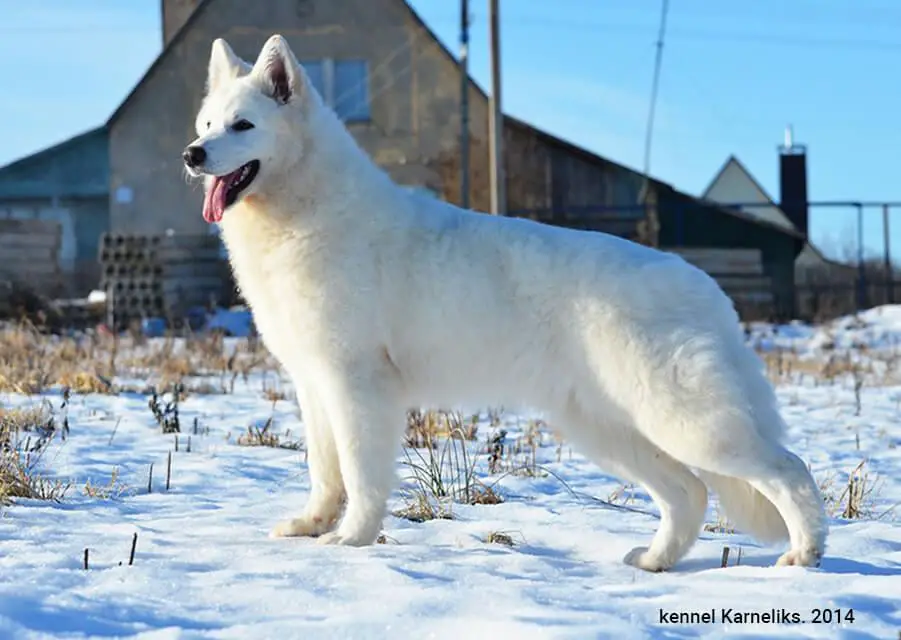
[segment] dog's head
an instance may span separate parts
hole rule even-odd
[[[183,152],[183,159],[187,172],[194,177],[204,176],[206,190],[203,208],[204,219],[208,222],[220,222],[226,209],[241,199],[258,192],[269,177],[298,161],[303,151],[303,140],[299,133],[310,106],[316,102],[315,92],[287,43],[280,35],[272,35],[264,45],[256,61],[252,66],[237,56],[223,38],[213,42],[208,70],[207,91],[195,121],[197,137]]]

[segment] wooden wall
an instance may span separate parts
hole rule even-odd
[[[39,295],[50,297],[59,295],[63,282],[59,261],[61,238],[61,226],[58,222],[43,220],[26,220],[0,219],[0,282],[27,289]],[[4,300],[0,299],[0,311],[3,311]]]

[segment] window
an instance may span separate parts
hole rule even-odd
[[[312,85],[319,94],[325,98],[326,94],[324,66],[322,61],[309,61],[301,63],[302,64]]]
[[[370,117],[368,65],[367,60],[342,60],[325,59],[301,62],[311,82],[326,104],[332,108],[342,120],[351,122],[368,120]]]
[[[334,85],[334,107],[339,117],[346,121],[368,120],[370,115],[369,108],[368,66],[366,60],[349,60],[335,62]]]

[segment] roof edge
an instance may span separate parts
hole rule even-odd
[[[105,123],[107,127],[112,127],[139,90],[148,80],[152,74],[162,63],[167,55],[180,43],[204,10],[213,3],[213,0],[201,0],[193,12],[185,21],[161,51],[130,91],[109,117]]]
[[[0,166],[0,173],[10,170],[49,154],[56,152],[63,148],[77,144],[81,140],[106,130],[108,125],[104,124],[76,134],[59,142],[40,149],[30,154],[18,158],[4,165]]]
[[[641,171],[608,158],[557,135],[535,126],[515,116],[504,114],[503,120],[510,123],[514,126],[529,130],[554,144],[564,147],[577,154],[595,161],[600,161],[613,166],[642,178],[646,175]],[[657,186],[677,190],[672,185],[660,179],[647,175],[648,180]],[[697,197],[684,194],[696,199]]]
[[[758,225],[775,230],[792,237],[809,243],[808,238],[793,226],[788,228],[748,213],[740,209],[734,207],[730,207],[727,203],[723,203],[701,197],[690,196],[699,202],[716,209],[724,214],[739,218]]]
[[[738,159],[734,154],[730,154],[725,161],[721,164],[719,169],[706,187],[700,195],[699,198],[709,199],[709,194],[718,181],[722,176],[730,164],[737,163]]]
[[[721,165],[720,169],[715,175],[702,194],[701,198],[709,198],[709,193],[728,167],[729,165],[734,164],[749,180],[755,188],[759,190],[766,200],[766,204],[782,211],[780,206],[760,183],[754,175],[736,155],[730,154],[726,161]]]

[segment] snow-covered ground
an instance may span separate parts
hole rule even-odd
[[[73,484],[61,503],[22,499],[0,516],[0,639],[94,637],[280,639],[394,638],[614,638],[741,637],[897,638],[901,628],[901,506],[901,415],[901,387],[866,381],[856,394],[853,375],[826,380],[799,373],[778,385],[794,449],[810,464],[834,512],[826,557],[818,570],[771,567],[781,551],[711,525],[685,560],[669,573],[649,574],[624,565],[620,558],[633,547],[648,543],[657,525],[654,507],[642,490],[625,487],[545,432],[535,452],[536,474],[488,474],[486,454],[477,458],[479,474],[505,499],[502,504],[452,505],[453,518],[414,522],[390,514],[384,521],[385,543],[366,548],[323,547],[308,539],[269,539],[270,527],[300,510],[310,489],[302,449],[238,445],[247,427],[273,420],[269,430],[302,444],[303,424],[290,398],[273,401],[271,377],[238,378],[232,393],[190,394],[180,404],[181,435],[163,434],[143,395],[136,393],[74,395],[68,408],[69,437],[56,439],[41,461],[48,473]],[[753,326],[750,338],[763,349],[789,348],[806,357],[826,349],[893,349],[901,332],[901,310],[871,311],[863,327],[847,319],[822,328]],[[862,500],[863,518],[842,519],[848,475],[865,460],[866,486],[876,487]],[[27,407],[49,402],[60,415],[61,395],[0,394],[0,407]],[[510,444],[528,425],[527,419],[504,412],[501,417]],[[483,414],[472,450],[484,452],[488,438],[498,431]],[[114,495],[86,496],[85,485],[107,486],[115,469],[118,474]],[[796,616],[805,623],[742,622],[740,616]],[[673,614],[713,614],[713,622],[678,622]],[[513,546],[486,541],[496,531],[509,535]],[[407,499],[399,486],[391,509],[403,507]],[[527,445],[517,458],[531,467],[532,451]],[[166,465],[172,451],[171,487],[166,491]],[[138,534],[133,566],[128,560],[134,533]],[[729,566],[721,568],[724,545],[730,548]],[[716,504],[711,504],[707,522],[717,524]],[[400,457],[398,476],[410,474]],[[148,492],[149,465],[153,465],[152,491]]]

